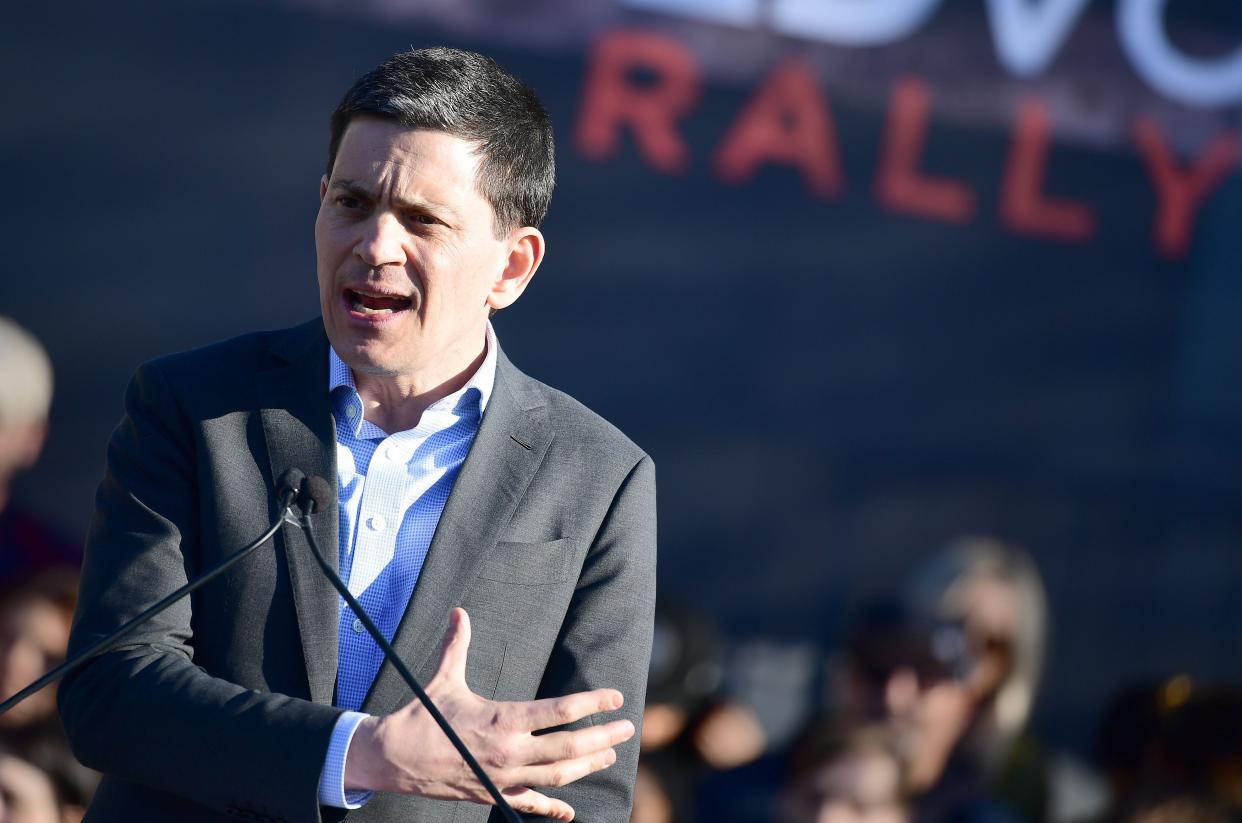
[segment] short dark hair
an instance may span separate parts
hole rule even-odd
[[[437,47],[400,52],[355,82],[332,114],[327,172],[330,178],[343,135],[354,117],[365,116],[392,121],[406,128],[436,130],[477,143],[479,158],[476,185],[478,193],[492,205],[497,235],[517,226],[539,226],[547,211],[555,181],[554,144],[550,118],[532,89],[484,55],[456,49]]]

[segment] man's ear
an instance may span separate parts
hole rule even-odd
[[[506,308],[514,303],[521,296],[543,259],[545,248],[544,238],[540,231],[533,227],[527,226],[515,229],[510,234],[507,241],[509,251],[505,266],[494,282],[487,299],[487,304],[493,311]]]
[[[328,179],[327,175],[323,175],[321,178],[319,190],[319,197],[321,204],[326,194],[328,183]]]

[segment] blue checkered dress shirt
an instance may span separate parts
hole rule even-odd
[[[362,402],[348,366],[330,349],[329,387],[336,424],[336,449],[339,498],[339,567],[342,578],[387,639],[391,641],[412,594],[448,496],[475,437],[495,380],[496,342],[490,323],[487,328],[487,355],[477,372],[460,390],[427,407],[415,429],[389,434],[364,419]],[[358,712],[384,660],[381,651],[341,598],[335,706],[347,709],[335,726],[319,787],[319,802],[342,808],[356,808],[366,802],[369,792],[344,792],[344,764],[350,741],[364,715]]]

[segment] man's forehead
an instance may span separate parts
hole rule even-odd
[[[332,169],[331,184],[345,186],[377,196],[384,190],[385,194],[411,196],[417,193],[420,198],[445,201],[475,194],[479,159],[474,144],[442,131],[404,128],[396,124],[369,118],[360,123],[357,131],[352,123],[343,140]]]
[[[388,154],[391,162],[401,163],[411,158],[424,160],[437,159],[454,162],[474,174],[482,157],[480,141],[464,138],[446,131],[428,128],[410,128],[394,121],[376,117],[360,116],[351,120],[342,136],[339,153]]]

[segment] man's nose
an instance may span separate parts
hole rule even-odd
[[[404,265],[406,259],[404,247],[405,231],[399,219],[389,213],[379,213],[365,223],[362,234],[355,248],[355,252],[360,259],[373,269],[389,265]]]

